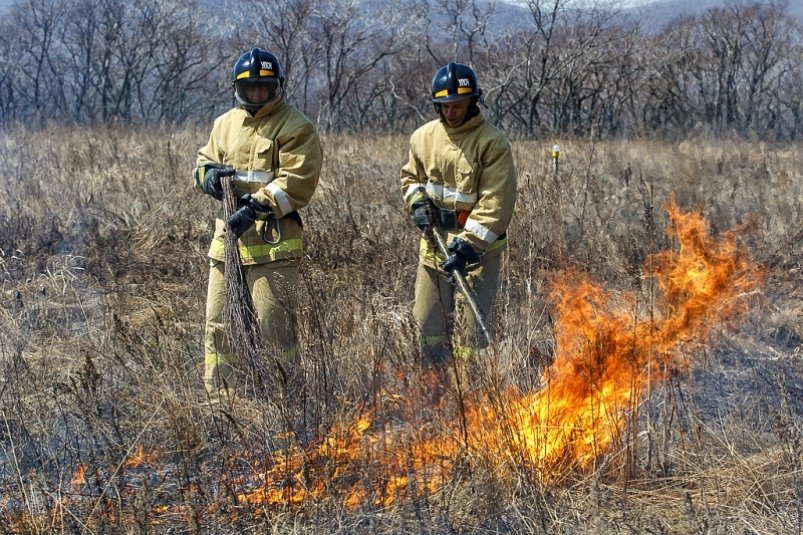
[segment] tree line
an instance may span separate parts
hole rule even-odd
[[[656,29],[621,11],[598,8],[577,9],[567,0],[525,0],[514,5],[496,0],[270,0],[239,0],[223,4],[193,0],[23,0],[13,4],[0,23],[0,124],[64,122],[84,124],[113,121],[132,124],[208,122],[234,103],[229,73],[238,55],[256,45],[273,51],[285,66],[287,97],[327,132],[408,131],[433,115],[429,97],[430,78],[439,66],[453,59],[474,66],[484,91],[486,116],[515,138],[551,135],[679,137],[696,134],[793,141],[803,136],[803,47],[801,22],[788,14],[784,3],[738,3],[677,19]]]

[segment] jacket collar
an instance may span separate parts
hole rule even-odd
[[[468,132],[474,129],[484,121],[482,114],[481,113],[469,119],[459,126],[455,127],[450,127],[443,118],[440,121],[446,132],[449,136],[459,136]]]
[[[282,108],[285,104],[283,95],[279,95],[277,98],[262,107],[253,115],[242,107],[241,108],[248,118],[251,118],[256,120],[263,119],[273,114]]]

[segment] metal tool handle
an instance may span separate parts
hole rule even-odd
[[[452,277],[456,284],[459,290],[464,296],[487,343],[491,344],[491,336],[478,307],[473,293],[468,286],[462,273],[456,270],[452,272]],[[437,229],[431,229],[429,233],[434,239],[440,252],[445,258],[449,256],[448,250],[444,240],[440,233]]]

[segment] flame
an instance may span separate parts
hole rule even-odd
[[[157,458],[156,454],[152,453],[145,453],[143,444],[138,446],[137,452],[132,455],[126,460],[124,464],[126,467],[133,468],[140,466],[144,464],[155,464]]]
[[[458,416],[450,419],[420,418],[420,398],[390,394],[383,397],[377,410],[360,412],[350,424],[336,425],[320,443],[285,450],[253,463],[254,471],[237,479],[237,501],[254,506],[253,514],[262,514],[268,509],[315,500],[335,500],[352,510],[366,503],[387,508],[413,496],[440,491],[459,478],[461,467],[482,464],[492,472],[503,475],[524,469],[542,481],[553,482],[573,470],[587,468],[616,444],[652,384],[671,371],[687,371],[690,349],[705,340],[713,328],[739,318],[746,310],[746,299],[761,282],[761,271],[738,246],[739,228],[714,238],[700,212],[682,212],[672,200],[667,208],[671,223],[667,231],[675,247],[648,257],[643,276],[661,291],[653,300],[635,293],[607,290],[584,274],[567,270],[552,281],[549,301],[554,311],[556,346],[554,362],[542,375],[540,390],[524,392],[511,388],[498,392],[480,392],[464,399]],[[128,462],[151,462],[141,449]],[[72,483],[84,480],[81,466]]]
[[[86,483],[85,474],[85,469],[83,465],[79,463],[77,468],[71,479],[70,484],[72,488],[75,492],[79,492],[83,487]]]
[[[513,440],[496,440],[496,457],[512,444],[532,465],[548,474],[559,463],[586,467],[619,437],[630,411],[634,410],[646,387],[673,369],[684,371],[689,363],[684,358],[683,344],[705,340],[713,327],[738,318],[745,310],[745,296],[756,288],[761,279],[761,272],[737,246],[738,229],[725,233],[718,239],[710,236],[707,224],[699,212],[683,213],[672,200],[667,207],[671,222],[668,233],[678,244],[677,250],[661,252],[648,258],[645,270],[662,291],[663,297],[651,311],[633,295],[604,290],[584,274],[567,271],[553,281],[550,297],[557,319],[555,327],[556,351],[554,363],[543,375],[543,390],[521,396],[511,391],[505,398],[506,415],[487,409],[479,421],[479,427],[493,430],[493,420],[506,422]]]
[[[556,352],[554,362],[543,374],[541,390],[523,393],[513,389],[472,400],[464,407],[463,417],[418,431],[372,429],[372,415],[362,413],[350,427],[338,429],[314,448],[270,460],[259,489],[240,497],[246,502],[267,504],[298,503],[315,498],[342,495],[342,502],[351,509],[369,501],[388,508],[413,492],[435,492],[452,482],[458,462],[481,458],[497,471],[524,467],[537,473],[543,481],[553,481],[570,469],[589,466],[618,440],[629,418],[645,395],[645,389],[671,370],[686,371],[688,345],[704,341],[714,327],[738,318],[745,310],[745,298],[761,281],[761,272],[737,246],[738,229],[713,238],[700,212],[683,213],[672,200],[667,207],[671,222],[667,235],[678,244],[675,249],[650,256],[645,265],[645,277],[653,279],[663,296],[651,304],[633,294],[604,289],[585,274],[567,271],[553,279],[549,299],[555,313]]]

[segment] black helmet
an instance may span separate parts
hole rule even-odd
[[[437,104],[459,100],[469,97],[473,97],[481,101],[482,92],[476,74],[472,68],[464,64],[451,62],[446,65],[442,66],[436,73],[432,81],[432,102]]]
[[[235,88],[235,97],[242,106],[251,111],[255,111],[276,98],[282,91],[284,79],[281,66],[275,55],[263,49],[255,48],[241,55],[236,62],[232,74],[232,83]],[[252,102],[246,95],[245,89],[254,86],[266,86],[272,89],[269,94],[268,98],[259,102]]]

